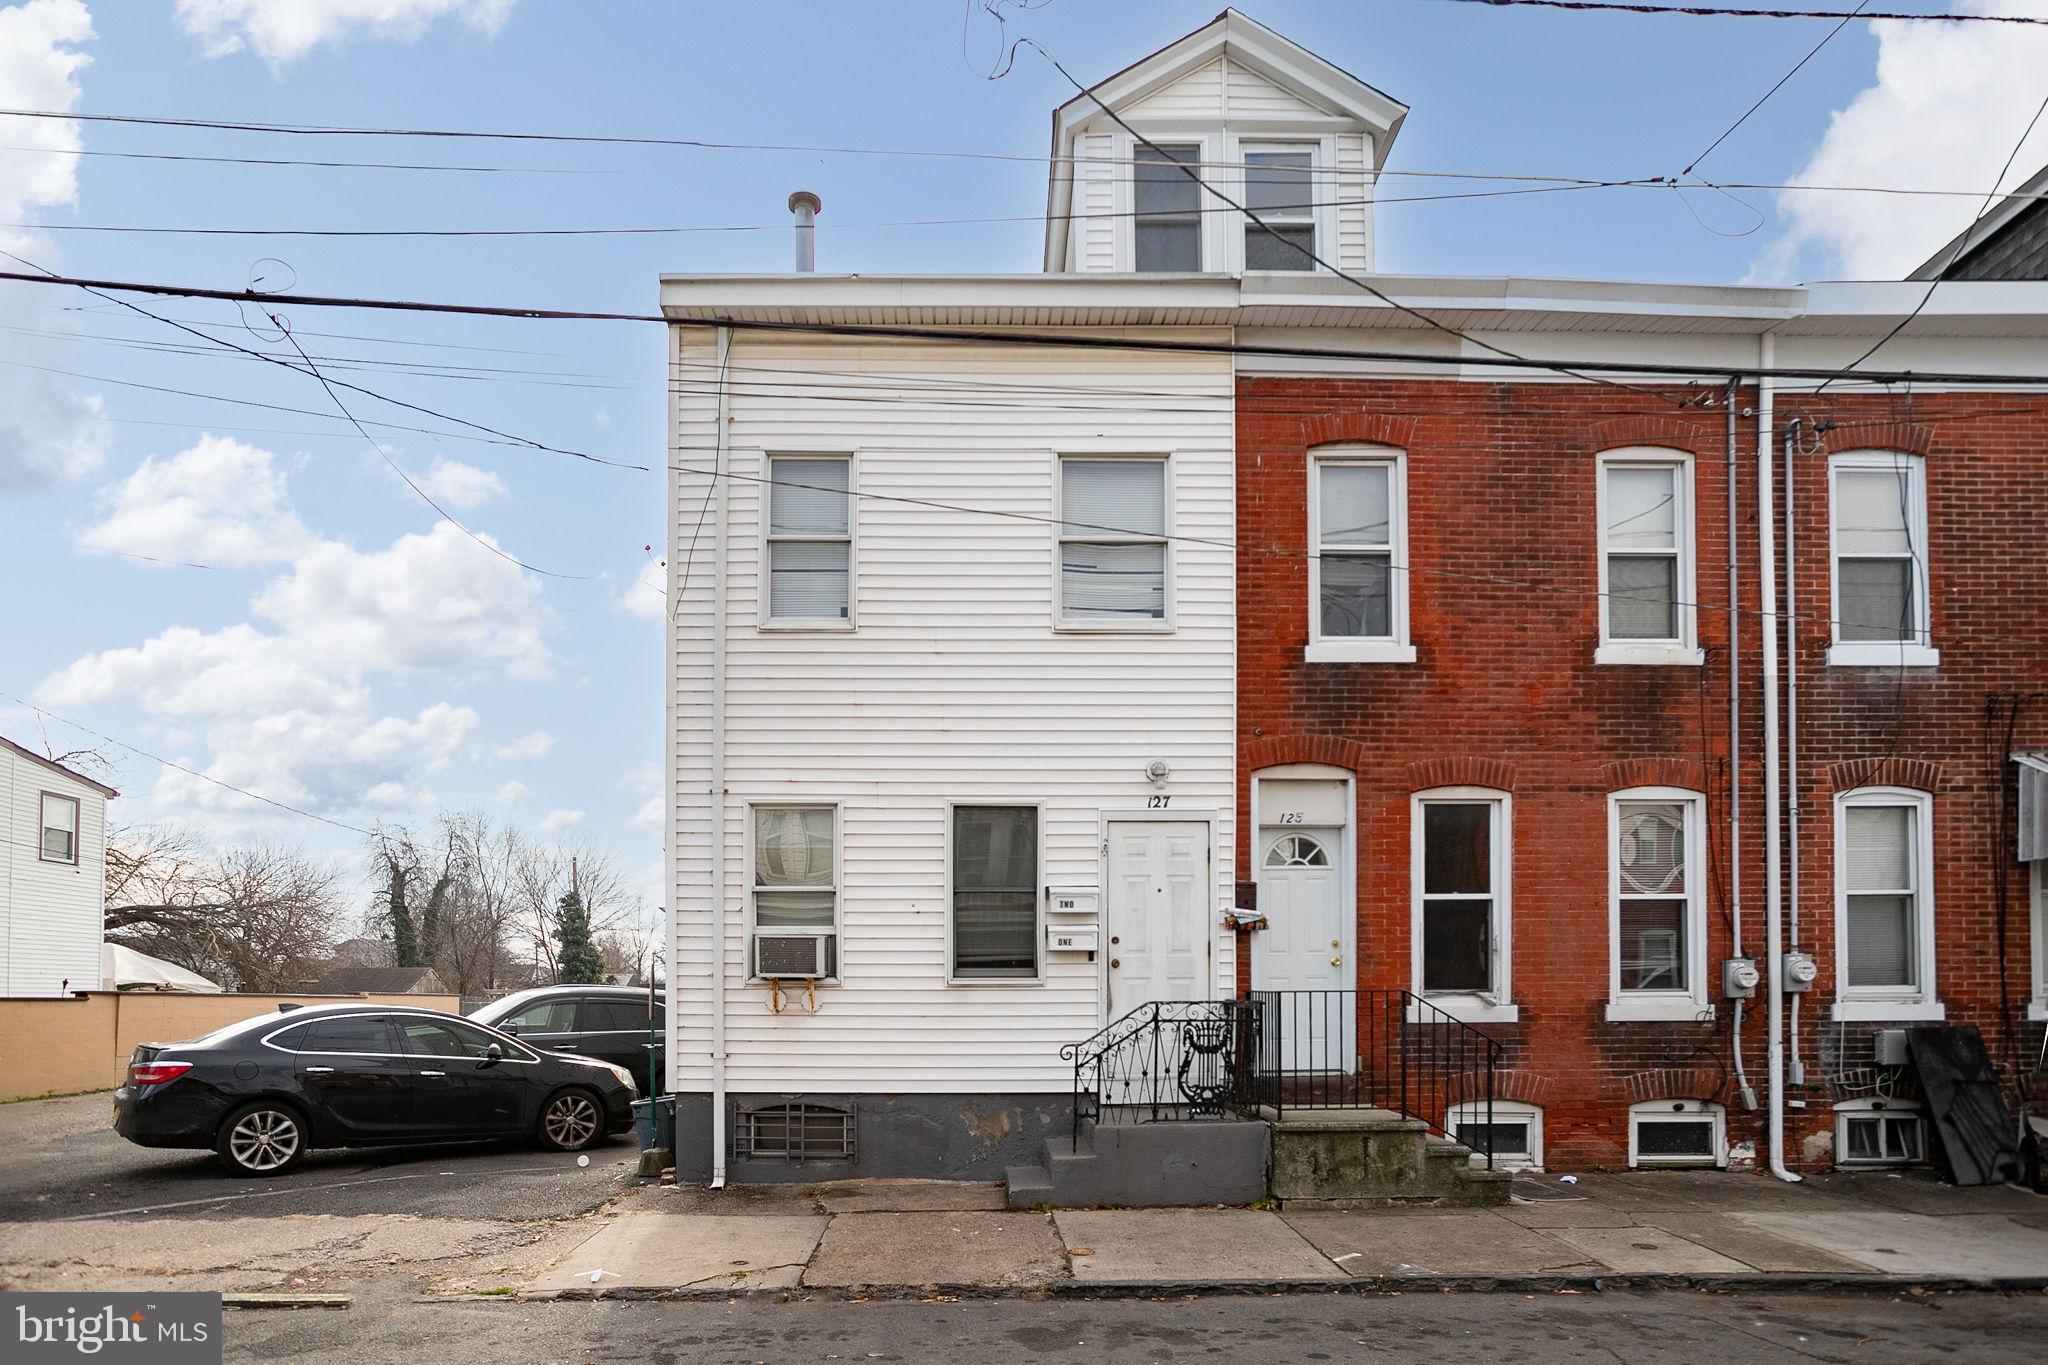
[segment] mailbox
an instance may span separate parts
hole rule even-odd
[[[1053,914],[1095,916],[1098,909],[1099,893],[1096,887],[1050,886],[1046,890],[1048,907]]]
[[[1054,952],[1085,952],[1093,955],[1099,948],[1099,930],[1096,926],[1072,927],[1054,925],[1046,928],[1048,950]]]

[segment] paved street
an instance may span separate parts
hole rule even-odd
[[[1035,1361],[1113,1365],[1117,1362],[1395,1360],[1411,1365],[1512,1361],[1524,1365],[1590,1360],[1631,1365],[1693,1365],[1714,1360],[1884,1365],[1955,1357],[1975,1365],[2038,1365],[2048,1330],[2048,1298],[1973,1295],[1923,1297],[1679,1294],[1314,1296],[1310,1295],[1119,1301],[793,1302],[747,1299],[732,1302],[364,1303],[349,1311],[233,1312],[225,1323],[228,1360],[373,1361],[428,1358],[438,1365],[537,1365],[541,1362],[720,1365],[725,1362]]]

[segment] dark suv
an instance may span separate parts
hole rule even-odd
[[[663,1044],[666,1000],[657,995],[652,1006],[651,1035],[648,991],[642,988],[588,985],[560,985],[519,991],[474,1010],[469,1017],[544,1050],[586,1057],[627,1068],[648,1094],[664,1094]],[[653,1067],[653,1084],[648,1085],[650,1060]]]

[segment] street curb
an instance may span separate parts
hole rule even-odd
[[[650,1301],[759,1299],[883,1300],[964,1299],[1108,1299],[1328,1294],[1351,1295],[1426,1293],[1595,1293],[1613,1291],[1785,1292],[1878,1294],[2041,1293],[2048,1290],[2048,1275],[1976,1277],[1814,1273],[1727,1273],[1651,1274],[1614,1272],[1601,1274],[1537,1275],[1386,1275],[1323,1279],[1145,1281],[1088,1283],[1068,1280],[1032,1285],[1006,1286],[940,1284],[765,1288],[601,1288],[519,1293],[520,1302],[621,1300]]]

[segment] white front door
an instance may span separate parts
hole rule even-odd
[[[1201,821],[1152,821],[1134,819],[1110,821],[1103,950],[1107,956],[1107,1017],[1112,1021],[1147,1002],[1205,1000],[1212,995],[1207,982],[1210,932],[1210,856],[1208,823]]]
[[[1268,927],[1252,935],[1252,981],[1254,990],[1281,992],[1270,1028],[1278,1026],[1282,1064],[1289,1071],[1349,1071],[1353,1040],[1353,969],[1346,947],[1341,830],[1325,828],[1280,827],[1263,831],[1258,877],[1259,905]]]

